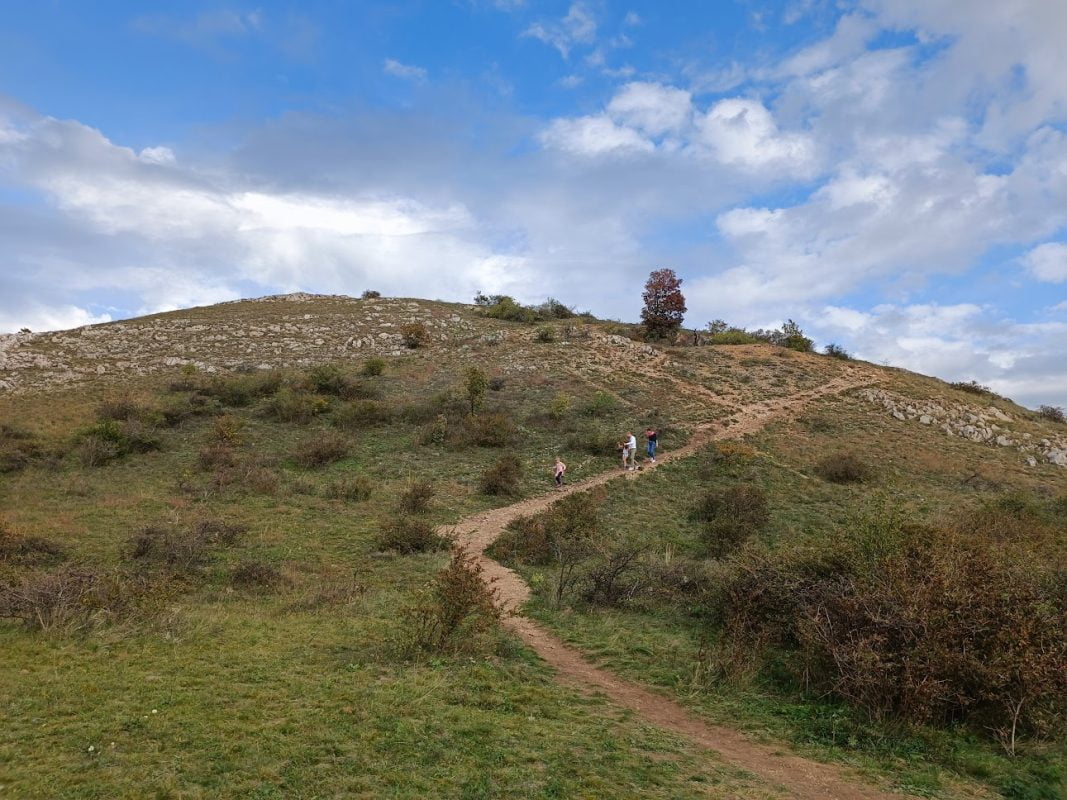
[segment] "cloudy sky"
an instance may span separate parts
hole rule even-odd
[[[770,326],[793,317],[821,343],[834,341],[865,358],[954,379],[975,379],[1028,404],[1067,404],[1067,2],[1054,0],[720,0],[716,2],[479,0],[133,3],[44,0],[7,3],[0,24],[0,331],[53,329],[242,297],[297,290],[353,294],[372,287],[386,294],[469,300],[476,291],[511,293],[530,302],[553,296],[606,317],[636,320],[642,282],[651,269],[670,265],[684,278],[691,326],[719,317],[743,326]]]

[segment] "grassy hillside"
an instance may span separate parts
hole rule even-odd
[[[420,628],[439,605],[449,552],[432,527],[551,490],[551,461],[562,454],[573,482],[615,468],[615,442],[650,425],[661,431],[661,447],[676,449],[701,425],[730,419],[746,407],[821,385],[846,370],[848,362],[762,345],[656,348],[628,339],[626,327],[583,318],[528,325],[491,319],[474,307],[414,301],[299,296],[208,307],[6,342],[0,371],[0,579],[2,583],[0,792],[17,797],[428,797],[774,797],[778,789],[577,689],[561,686],[518,640],[499,628],[469,587],[453,635],[429,641]],[[1065,432],[1002,399],[980,397],[905,373],[865,366],[877,388],[916,403],[937,400],[946,414],[996,413],[1011,444],[975,442],[853,392],[826,400],[733,446],[664,466],[638,481],[612,482],[599,519],[615,544],[633,543],[636,563],[658,570],[655,591],[603,603],[585,592],[595,557],[583,562],[573,591],[556,607],[552,571],[500,546],[535,588],[532,613],[618,671],[674,693],[702,715],[799,746],[814,757],[854,763],[882,782],[932,796],[1055,797],[1062,788],[1063,741],[1054,736],[1022,740],[1015,758],[972,729],[867,718],[839,700],[799,690],[769,664],[716,680],[711,649],[722,640],[709,588],[728,556],[709,557],[703,524],[691,514],[705,492],[741,482],[760,486],[770,510],[751,542],[774,547],[800,541],[828,542],[887,509],[925,522],[1015,497],[1052,532],[1033,558],[1063,567],[1065,470],[1047,459]],[[837,485],[818,476],[818,461],[845,450],[870,470],[864,482]],[[676,585],[679,562],[701,577],[699,591]],[[486,379],[484,395],[468,396],[472,366]]]

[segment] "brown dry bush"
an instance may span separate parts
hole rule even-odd
[[[1063,424],[1067,419],[1063,408],[1049,405],[1041,405],[1036,413],[1038,418],[1055,423]]]
[[[551,542],[543,515],[536,516],[520,516],[509,523],[504,531],[491,546],[490,553],[497,560],[543,566],[552,562]]]
[[[64,565],[51,571],[31,573],[0,587],[0,618],[21,622],[27,628],[44,632],[55,631],[75,632],[102,625],[130,621],[149,622],[161,615],[175,590],[173,584],[150,577],[107,573],[71,565]]]
[[[287,388],[283,388],[267,400],[260,412],[267,418],[275,421],[302,424],[310,423],[315,417],[328,409],[329,403],[326,398],[304,391]]]
[[[293,460],[298,464],[306,468],[316,468],[341,460],[347,456],[350,450],[350,442],[344,435],[332,430],[323,430],[303,440],[298,444],[293,453]]]
[[[481,489],[484,494],[496,496],[517,496],[520,492],[520,485],[522,474],[522,463],[516,455],[509,453],[502,456],[488,468],[484,471],[481,477]]]
[[[416,322],[412,322],[401,325],[400,332],[403,342],[409,349],[417,349],[429,344],[431,337],[430,333],[426,326],[422,323]]]
[[[735,550],[744,542],[764,529],[771,519],[765,494],[760,487],[749,483],[741,483],[718,490],[712,490],[705,493],[692,515],[703,523],[701,537],[711,557],[720,558]]]
[[[360,581],[356,575],[340,573],[333,570],[314,575],[313,580],[304,587],[304,591],[291,603],[287,606],[287,610],[295,612],[315,611],[324,607],[343,606],[352,605],[366,594],[366,585]]]
[[[401,512],[408,514],[422,513],[427,511],[435,492],[432,482],[425,480],[412,480],[398,499],[398,506]]]
[[[389,424],[392,420],[392,411],[382,403],[374,400],[355,400],[344,404],[337,408],[331,415],[334,424],[343,430],[349,431]]]
[[[216,443],[200,448],[198,455],[198,468],[203,471],[210,471],[234,467],[237,462],[237,454],[230,445]]]
[[[19,470],[27,466],[43,454],[43,450],[36,436],[28,431],[4,423],[0,425],[0,474]]]
[[[59,545],[43,537],[17,535],[0,527],[0,565],[24,568],[33,568],[47,566],[63,560],[65,551]]]
[[[505,447],[513,442],[517,432],[515,424],[511,418],[501,412],[492,412],[478,415],[468,415],[464,420],[462,429],[457,431],[460,445],[488,447]]]
[[[391,551],[404,555],[440,550],[448,546],[448,540],[438,534],[431,523],[414,517],[398,515],[383,523],[376,540],[379,550]]]
[[[403,625],[401,647],[406,656],[416,656],[423,653],[453,653],[461,650],[470,652],[484,645],[486,636],[495,627],[500,616],[495,589],[487,582],[477,558],[455,548],[448,566],[438,574],[431,584],[402,612]]]
[[[351,477],[341,478],[327,484],[324,490],[325,495],[332,499],[340,499],[353,502],[364,502],[370,499],[373,493],[374,482],[368,477],[364,475],[356,475]]]
[[[234,566],[230,571],[229,576],[230,582],[235,588],[258,590],[269,590],[276,589],[287,581],[278,568],[271,564],[260,561],[246,560]]]
[[[752,548],[742,551],[724,570],[716,604],[727,645],[757,661],[767,651],[785,652],[799,684],[836,696],[878,718],[893,717],[923,723],[965,723],[1013,748],[1017,736],[1050,734],[1067,721],[1067,584],[1062,567],[1039,567],[1028,547],[1010,547],[969,522],[947,529],[888,522],[876,523],[850,533],[832,546],[774,551]]]
[[[853,454],[844,452],[839,452],[826,457],[816,464],[815,471],[820,477],[829,482],[838,484],[861,483],[870,480],[872,476],[872,471],[869,465]]]
[[[233,525],[214,520],[203,520],[188,528],[165,525],[146,526],[133,536],[128,545],[128,556],[131,560],[159,566],[171,571],[181,573],[194,573],[209,562],[213,551],[218,548],[233,545],[246,530],[243,526]]]

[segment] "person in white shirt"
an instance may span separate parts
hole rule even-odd
[[[636,468],[636,458],[637,440],[632,432],[627,434],[627,438],[624,450],[624,467],[632,471]]]

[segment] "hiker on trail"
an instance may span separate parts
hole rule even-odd
[[[658,441],[658,433],[650,427],[645,432],[647,457],[651,463],[656,463],[656,449]]]
[[[555,461],[554,470],[554,475],[556,487],[561,490],[563,487],[564,475],[567,469],[566,464],[557,456]]]
[[[629,432],[624,446],[623,457],[623,468],[631,471],[636,468],[636,454],[637,442],[636,438],[632,432]]]

